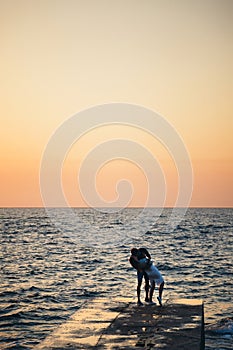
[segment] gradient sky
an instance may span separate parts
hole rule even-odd
[[[233,0],[116,0],[81,0],[0,0],[1,72],[1,153],[0,206],[42,206],[39,179],[40,161],[45,147],[51,135],[62,122],[79,111],[101,103],[123,102],[141,105],[156,111],[170,122],[182,137],[191,157],[194,174],[194,188],[190,206],[233,206],[233,137]],[[173,206],[177,190],[177,176],[174,164],[159,144],[148,135],[124,128],[111,128],[107,130],[97,130],[86,135],[74,145],[64,163],[63,176],[63,188],[71,205],[85,205],[77,188],[77,170],[81,161],[92,147],[108,138],[123,137],[146,144],[159,160],[167,181],[167,192],[166,205]],[[97,178],[97,189],[106,200],[114,200],[116,195],[115,184],[121,178],[128,178],[136,188],[130,205],[143,206],[146,195],[146,182],[143,174],[138,167],[129,162],[115,160],[100,169]]]

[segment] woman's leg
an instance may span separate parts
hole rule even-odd
[[[159,296],[162,300],[162,296],[164,285],[164,281],[160,284],[159,289]]]
[[[152,302],[153,295],[155,287],[155,281],[151,282],[150,296],[149,301]]]

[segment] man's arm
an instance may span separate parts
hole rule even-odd
[[[139,264],[137,260],[131,255],[129,259],[129,261],[132,266],[133,267],[137,270],[139,270]]]

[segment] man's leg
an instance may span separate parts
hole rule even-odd
[[[138,271],[137,272],[137,280],[138,278],[137,293],[138,305],[142,305],[142,303],[140,299],[141,283],[142,285],[143,273]]]

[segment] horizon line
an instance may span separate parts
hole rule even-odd
[[[0,206],[0,209],[50,209],[118,209],[162,209],[190,209],[188,208],[193,209],[203,208],[210,209],[232,209],[233,207],[233,206],[198,206],[178,207],[167,206],[163,207],[146,207],[140,206],[120,207],[107,207],[109,206],[103,207],[97,207],[77,206],[64,207],[60,206],[52,206],[48,207],[42,206]]]

